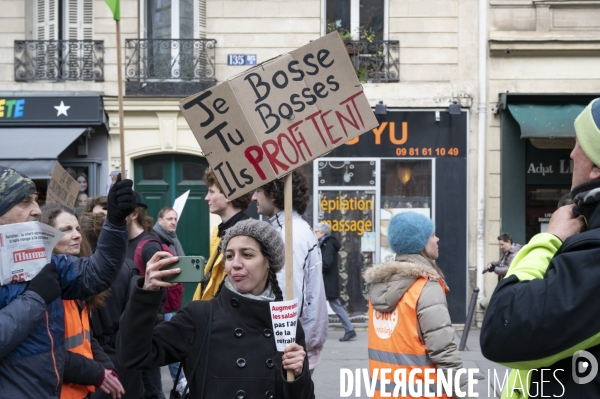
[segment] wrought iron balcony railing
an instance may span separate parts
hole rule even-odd
[[[104,81],[104,42],[100,40],[16,40],[14,44],[15,62],[15,81]]]
[[[126,50],[126,89],[128,94],[139,95],[179,95],[192,94],[216,84],[215,71],[215,50],[216,40],[212,39],[127,39],[125,44]]]
[[[399,41],[385,40],[376,40],[370,41],[364,40],[352,41],[345,41],[346,48],[356,71],[358,77],[361,82],[376,83],[399,82]]]

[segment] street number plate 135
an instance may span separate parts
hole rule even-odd
[[[255,54],[229,54],[227,57],[227,65],[234,66],[247,66],[256,65],[257,61],[257,58]]]

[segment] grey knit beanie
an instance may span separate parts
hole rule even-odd
[[[285,262],[285,247],[280,232],[273,226],[266,222],[253,219],[248,219],[239,222],[227,230],[221,241],[221,253],[225,253],[227,246],[229,240],[236,236],[248,236],[257,240],[265,251],[265,255],[269,262],[270,267],[276,273],[280,271],[283,267]]]

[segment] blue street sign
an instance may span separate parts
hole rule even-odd
[[[257,58],[255,54],[229,54],[227,57],[227,65],[236,66],[243,66],[256,65],[257,61]]]

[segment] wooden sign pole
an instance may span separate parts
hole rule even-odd
[[[123,83],[122,72],[121,47],[120,20],[116,20],[117,61],[118,98],[119,116],[120,143],[121,163],[121,178],[124,179],[126,178],[125,152],[124,139],[124,131],[123,98]]]
[[[290,173],[285,177],[284,190],[284,203],[285,245],[286,285],[286,296],[285,300],[291,300],[294,298],[293,259],[293,236],[292,213],[293,209],[292,186],[292,173]],[[287,370],[287,381],[294,381],[295,377],[292,370]]]

